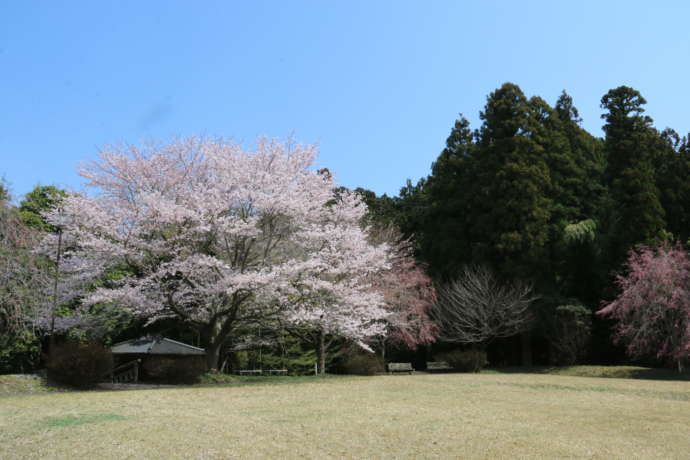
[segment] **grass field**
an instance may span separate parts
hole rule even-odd
[[[0,459],[29,458],[600,458],[637,458],[690,459],[690,384],[686,381],[664,381],[608,379],[536,374],[507,373],[311,378],[278,378],[248,384],[131,391],[54,393],[0,397]]]

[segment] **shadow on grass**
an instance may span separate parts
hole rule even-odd
[[[297,384],[302,383],[327,383],[335,380],[356,379],[362,377],[350,375],[329,374],[314,376],[315,375],[297,376],[239,376],[222,374],[218,375],[203,376],[200,383],[193,385],[195,387],[234,386],[267,385]]]
[[[69,415],[61,417],[50,417],[43,420],[41,424],[46,427],[52,428],[57,427],[73,426],[98,423],[109,421],[125,420],[127,417],[117,414],[107,413],[105,414],[93,414],[73,415]]]
[[[487,373],[516,374],[516,373],[529,374],[544,374],[568,376],[597,377],[600,378],[619,378],[653,380],[678,381],[690,381],[690,372],[687,371],[682,374],[670,369],[648,368],[633,366],[588,366],[583,365],[579,366],[552,367],[544,366],[522,367],[509,367],[489,369],[481,371]]]

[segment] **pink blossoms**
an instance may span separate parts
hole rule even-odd
[[[597,313],[618,320],[615,328],[616,340],[627,345],[627,351],[632,356],[639,357],[652,355],[661,358],[669,358],[676,362],[679,371],[683,370],[684,363],[690,356],[690,260],[686,252],[680,247],[663,247],[656,249],[644,248],[638,252],[631,252],[627,264],[628,272],[626,276],[619,276],[616,282],[621,291],[617,299]]]

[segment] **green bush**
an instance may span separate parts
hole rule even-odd
[[[34,332],[27,329],[12,333],[4,331],[0,332],[0,374],[19,373],[23,374],[33,372],[38,366],[41,358],[40,341]]]
[[[113,360],[110,350],[99,344],[91,343],[86,344],[72,343],[66,343],[53,346],[47,359],[48,380],[78,387],[90,387],[100,382],[106,373],[112,369]]]
[[[225,384],[236,383],[242,380],[237,377],[229,374],[225,374],[215,371],[211,371],[199,377],[199,382],[203,384]]]
[[[435,358],[436,361],[446,361],[455,371],[462,372],[478,372],[488,364],[486,351],[482,350],[455,350],[439,354]]]
[[[385,364],[382,358],[372,353],[364,354],[360,353],[348,356],[342,363],[342,369],[346,374],[363,375],[374,375],[385,371]]]

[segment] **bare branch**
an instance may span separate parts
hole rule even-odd
[[[432,310],[432,316],[441,328],[440,339],[447,342],[485,345],[498,338],[509,337],[517,334],[528,328],[531,321],[530,305],[536,298],[532,293],[532,286],[520,282],[502,283],[486,267],[467,267],[458,279],[438,289],[439,300]]]

